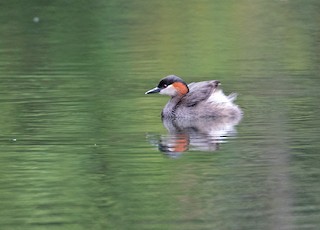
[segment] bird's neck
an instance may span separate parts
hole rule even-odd
[[[162,112],[162,117],[175,117],[176,115],[176,111],[180,105],[181,103],[181,99],[186,95],[178,95],[180,96],[175,96],[170,99],[164,108]]]

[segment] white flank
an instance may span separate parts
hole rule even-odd
[[[214,90],[210,96],[207,101],[209,102],[218,103],[232,103],[232,102],[234,98],[232,97],[229,98],[229,97],[225,95],[221,89],[218,89]]]

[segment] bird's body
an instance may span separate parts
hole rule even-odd
[[[187,85],[181,78],[173,75],[170,75],[162,79],[157,87],[146,92],[146,94],[155,93],[157,92],[163,94],[171,96],[171,98],[165,106],[162,112],[162,117],[170,119],[192,119],[222,117],[233,117],[237,118],[242,116],[242,112],[238,106],[233,103],[236,98],[236,94],[232,94],[227,97],[219,87],[220,82],[215,80],[198,82],[191,83]]]

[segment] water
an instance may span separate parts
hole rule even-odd
[[[319,143],[320,131],[319,112],[319,29],[318,14],[320,6],[317,1],[249,1],[52,1],[9,1],[1,4],[0,25],[0,109],[0,194],[1,228],[8,229],[318,229],[320,224]],[[170,123],[161,123],[160,112],[168,98],[157,95],[144,95],[145,91],[155,86],[159,79],[169,74],[175,74],[184,78],[187,82],[214,79],[220,80],[225,93],[238,92],[237,104],[245,111],[242,120],[233,123],[212,121],[192,124],[177,132]]]

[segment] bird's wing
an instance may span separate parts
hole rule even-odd
[[[213,81],[205,81],[201,82],[191,83],[188,85],[189,89],[189,93],[181,100],[183,100],[183,104],[187,106],[188,107],[194,106],[200,102],[203,101],[207,100],[213,92],[213,90],[217,88],[219,84],[219,81],[211,80]]]

